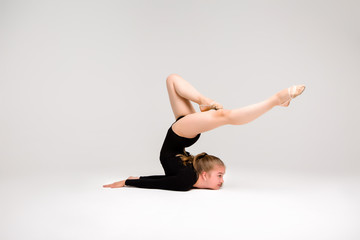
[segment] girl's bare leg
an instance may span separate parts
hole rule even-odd
[[[174,115],[176,119],[181,116],[192,114],[196,112],[192,105],[190,101],[194,102],[200,105],[205,105],[210,104],[213,102],[211,99],[204,96],[198,91],[189,83],[180,76],[176,74],[172,74],[167,77],[166,84],[167,82],[167,88],[171,105]]]
[[[216,111],[212,111],[195,113],[189,115],[181,119],[175,123],[172,127],[175,133],[181,136],[189,138],[195,137],[197,134],[202,133],[227,124],[234,125],[240,125],[248,123],[256,119],[274,107],[283,103],[289,100],[288,90],[284,89],[273,96],[264,101],[241,108],[231,110],[221,109]]]

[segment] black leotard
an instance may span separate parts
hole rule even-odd
[[[185,148],[189,147],[195,143],[199,139],[200,135],[199,134],[193,138],[188,138],[182,137],[178,135],[173,131],[171,126],[168,131],[163,144],[160,154],[160,161],[165,172],[165,175],[141,176],[140,179],[130,179],[126,180],[125,185],[128,185],[143,188],[150,188],[172,190],[181,191],[185,191],[190,190],[197,181],[198,177],[192,164],[184,166],[180,157],[176,157],[177,154],[184,154]],[[180,119],[185,116],[180,116],[176,121]],[[189,154],[188,152],[185,153]]]

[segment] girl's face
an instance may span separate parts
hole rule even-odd
[[[220,165],[215,165],[213,169],[206,173],[207,177],[206,183],[207,181],[208,188],[216,190],[220,189],[224,181],[223,178],[224,173],[225,175],[225,167]]]

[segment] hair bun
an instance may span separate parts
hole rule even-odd
[[[204,152],[202,153],[201,153],[195,156],[195,160],[201,159],[207,155],[208,155],[208,154]]]

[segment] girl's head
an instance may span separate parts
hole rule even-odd
[[[208,154],[204,152],[195,156],[189,155],[184,155],[180,154],[178,155],[182,160],[184,165],[193,164],[195,170],[204,188],[216,189],[216,190],[220,188],[224,182],[223,177],[225,173],[225,164],[219,158],[212,155],[208,155]]]

